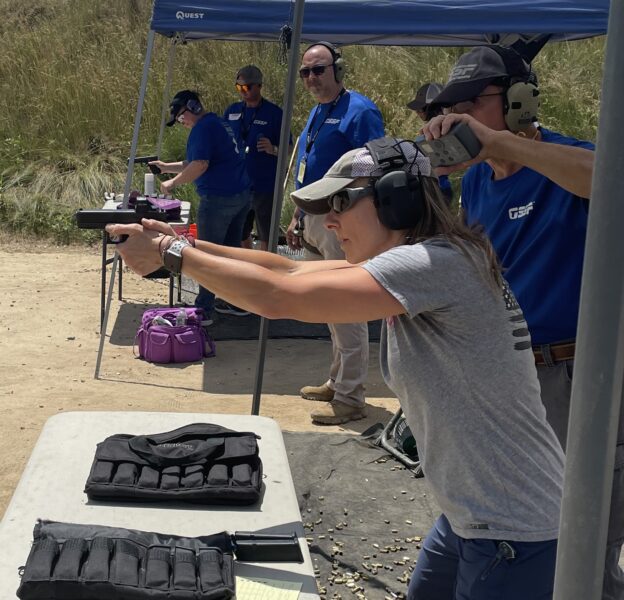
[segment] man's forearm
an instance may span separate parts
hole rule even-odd
[[[564,189],[577,196],[584,198],[589,198],[591,191],[591,185],[594,161],[594,152],[584,148],[545,142],[539,142],[509,134],[498,135],[487,153],[494,159],[498,158],[523,165],[542,174]]]
[[[192,161],[188,163],[180,163],[184,164],[184,168],[171,180],[174,187],[176,187],[180,185],[193,182],[203,174],[208,169],[208,161]]]

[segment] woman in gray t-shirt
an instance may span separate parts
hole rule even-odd
[[[327,214],[325,223],[337,236],[348,260],[342,261],[295,262],[269,253],[176,240],[168,226],[155,222],[109,228],[110,233],[131,235],[118,249],[128,265],[142,275],[164,264],[174,272],[180,270],[227,301],[268,318],[289,318],[312,322],[352,322],[384,319],[380,355],[383,377],[398,398],[417,441],[422,467],[443,513],[426,539],[410,584],[409,597],[418,600],[547,599],[552,593],[564,460],[562,449],[547,421],[541,400],[530,339],[522,312],[501,275],[489,243],[449,213],[427,159],[418,154],[411,143],[384,138],[345,154],[322,179],[293,193],[293,200],[305,213]],[[337,414],[346,409],[335,402],[330,408]]]

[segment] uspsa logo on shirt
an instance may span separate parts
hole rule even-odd
[[[341,119],[335,118],[327,118],[325,121],[325,123],[331,125],[340,123]]]
[[[511,220],[515,220],[526,216],[533,210],[534,206],[534,201],[530,201],[527,205],[523,206],[515,207],[509,209],[508,213]]]

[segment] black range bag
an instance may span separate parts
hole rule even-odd
[[[92,500],[153,501],[182,501],[207,504],[248,505],[259,501],[262,482],[262,464],[258,454],[257,434],[247,432],[236,432],[214,424],[197,423],[168,432],[152,435],[139,435],[117,434],[109,437],[97,445],[95,457],[85,487],[85,493]]]
[[[303,559],[296,534],[264,535],[251,533],[219,534],[190,538],[118,528],[44,521],[39,521],[34,530],[34,541],[25,566],[21,570],[21,583],[16,595],[23,600],[205,600],[235,598],[234,553],[238,560],[259,562],[264,561],[279,561],[302,562]]]

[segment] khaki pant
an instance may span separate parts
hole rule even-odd
[[[327,383],[329,387],[335,391],[334,399],[352,406],[362,406],[365,402],[365,381],[367,376],[369,355],[368,340],[368,323],[348,323],[346,324],[327,324],[331,335],[333,356]],[[319,250],[320,255],[305,249],[304,254],[305,260],[344,259],[344,254],[334,233],[323,226],[325,215],[305,215],[304,222],[304,240]]]

